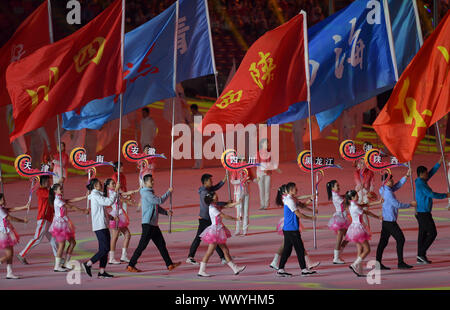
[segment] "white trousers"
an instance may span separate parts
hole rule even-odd
[[[51,245],[54,256],[56,257],[57,253],[57,245],[55,240],[49,231],[48,231],[51,225],[52,224],[48,221],[43,219],[37,221],[37,225],[34,237],[30,240],[25,248],[20,252],[20,256],[25,257],[26,254],[32,249],[39,244],[44,236],[49,240]]]
[[[262,175],[259,177],[259,181],[258,183],[259,189],[260,201],[261,207],[267,208],[269,206],[270,192],[270,184],[271,176],[269,175]]]
[[[242,216],[243,218],[241,222],[240,220],[236,221],[236,231],[238,234],[241,230],[241,224],[242,226],[242,232],[246,233],[248,229],[249,215],[248,211],[249,209],[249,194],[244,194],[242,202],[236,206],[236,216],[238,219]],[[240,195],[235,195],[236,201],[237,201],[241,199]]]

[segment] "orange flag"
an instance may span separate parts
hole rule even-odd
[[[41,127],[46,123],[48,119],[64,112],[76,110],[93,100],[120,93],[122,84],[121,42],[122,0],[117,0],[85,26],[71,35],[52,44],[42,47],[27,57],[9,65],[6,75],[7,88],[13,105],[13,115],[15,122],[15,129],[10,136],[10,141],[28,132]]]
[[[219,124],[224,132],[227,124],[240,124],[261,123],[273,116],[287,111],[290,105],[307,100],[307,87],[305,51],[306,14],[303,12],[277,28],[268,32],[261,37],[250,47],[236,73],[231,81],[214,104],[207,113],[202,121],[201,128],[203,128],[208,124]]]
[[[400,162],[410,161],[420,141],[425,135],[427,129],[450,111],[450,31],[450,13],[449,11],[437,28],[426,41],[422,47],[403,73],[396,85],[389,100],[373,124],[374,128],[383,142],[393,155],[397,157]]]
[[[11,103],[6,86],[5,76],[7,67],[11,63],[19,60],[31,54],[36,50],[50,43],[48,18],[48,2],[44,1],[18,28],[8,42],[3,45],[0,50],[0,106],[7,105]]]

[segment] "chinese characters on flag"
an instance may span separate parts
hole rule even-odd
[[[10,65],[7,70],[6,77],[7,86],[13,106],[13,116],[15,120],[15,129],[10,136],[10,141],[28,132],[43,126],[48,119],[64,112],[75,110],[92,100],[116,94],[120,92],[122,85],[121,36],[122,0],[117,0],[84,27],[71,35],[53,44],[42,47],[27,57]]]
[[[427,129],[450,111],[450,31],[450,11],[440,23],[438,27],[427,40],[399,79],[389,100],[375,121],[373,126],[383,142],[394,156],[398,158],[399,162],[411,161],[418,144],[425,135]]]
[[[248,50],[239,68],[231,81],[211,108],[207,113],[201,124],[202,129],[209,124],[219,124],[224,132],[227,124],[255,124],[264,122],[269,118],[285,111],[294,103],[307,100],[307,84],[305,64],[305,45],[304,38],[306,14],[302,12],[284,24],[260,37]]]

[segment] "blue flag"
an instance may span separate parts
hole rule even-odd
[[[177,44],[178,51],[177,56],[177,82],[179,82],[207,75],[214,74],[213,60],[210,41],[211,37],[208,12],[206,0],[180,0],[179,9]]]
[[[376,95],[392,88],[395,83],[395,77],[384,14],[383,1],[367,0],[357,0],[347,7],[312,27],[308,32],[311,75],[311,114],[316,116],[319,125],[322,129],[337,119],[344,109],[369,99]],[[308,117],[307,102],[300,102],[291,106],[289,110],[268,120],[269,124],[292,122],[296,120]],[[404,17],[397,16],[394,20],[398,23],[405,22]],[[401,6],[403,12],[414,13],[411,6],[409,10]],[[397,56],[402,59],[407,59],[400,54]],[[404,53],[406,48],[399,52]]]
[[[123,116],[156,101],[176,96],[173,83],[174,73],[174,41],[176,18],[176,2],[167,9],[149,21],[125,35],[124,56],[125,60],[124,73],[124,81],[126,81],[126,88],[124,93]],[[177,82],[214,73],[209,40],[209,29],[206,17],[206,8],[204,0],[195,0],[196,5],[192,5],[193,0],[180,0],[179,5],[177,52]],[[99,129],[107,122],[119,118],[120,114],[119,96],[111,96],[106,98],[95,100],[89,103],[79,111],[72,111],[63,114],[63,128],[70,130],[78,130],[84,128]]]

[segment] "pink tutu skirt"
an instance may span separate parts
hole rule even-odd
[[[69,219],[62,221],[56,221],[54,220],[49,230],[49,231],[58,243],[59,242],[63,242],[67,241],[71,239],[75,239],[75,228],[71,221]]]
[[[0,232],[0,249],[4,249],[8,247],[12,247],[17,244],[19,243],[19,236],[15,230],[15,229],[10,227],[10,231],[8,232]]]
[[[350,223],[347,218],[342,213],[338,212],[337,212],[333,214],[328,223],[328,228],[336,233],[340,230],[343,229],[348,229],[348,228],[350,225]]]
[[[221,244],[225,244],[227,240],[227,238],[231,238],[231,233],[228,229],[228,228],[223,225],[218,226],[216,225],[210,225],[200,234],[201,240],[209,244],[214,244],[212,243]]]
[[[367,240],[371,240],[371,235],[361,223],[352,223],[348,228],[345,238],[348,241],[360,243],[362,243]]]
[[[118,216],[119,220],[117,224],[115,220],[110,220],[109,223],[109,228],[111,229],[115,229],[120,228],[118,229],[127,228],[129,225],[129,220],[128,216],[124,213],[123,213]]]

